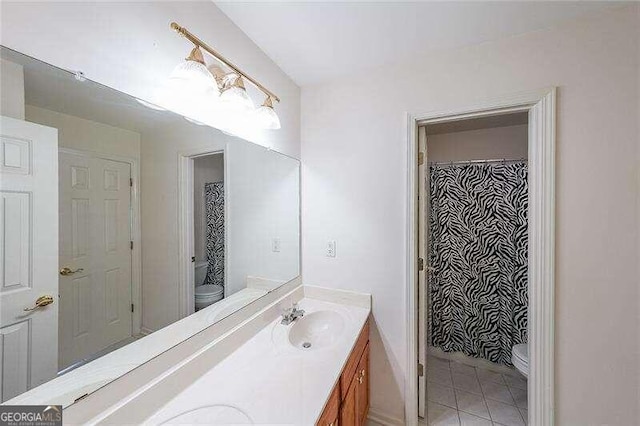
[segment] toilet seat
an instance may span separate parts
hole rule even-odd
[[[512,362],[515,368],[522,374],[526,377],[528,377],[528,346],[525,342],[524,344],[518,344],[513,346],[512,351]]]

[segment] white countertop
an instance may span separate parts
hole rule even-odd
[[[305,310],[307,315],[315,311],[330,310],[338,312],[344,319],[344,330],[329,348],[303,349],[294,347],[287,342],[287,331],[293,325],[281,326],[279,315],[220,362],[213,366],[187,387],[171,396],[166,396],[171,390],[171,383],[158,384],[158,388],[149,390],[169,399],[159,409],[146,417],[145,424],[198,423],[213,423],[217,418],[219,423],[286,425],[314,425],[344,366],[371,309],[352,305],[327,302],[306,297],[299,302],[299,307]],[[188,418],[183,415],[187,412],[192,412]],[[181,379],[178,371],[175,380]],[[137,409],[144,409],[138,404]]]
[[[167,350],[175,346],[225,317],[267,294],[264,289],[254,288],[245,288],[226,298],[191,315],[126,345],[26,392],[4,403],[10,405],[60,405],[67,406],[73,403],[76,398],[96,390]]]

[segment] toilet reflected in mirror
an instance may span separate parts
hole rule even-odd
[[[198,311],[223,299],[224,297],[224,288],[217,284],[205,284],[209,267],[209,263],[206,261],[198,261],[195,265],[195,310]]]

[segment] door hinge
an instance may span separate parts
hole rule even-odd
[[[132,302],[131,307],[131,311],[133,314],[134,310],[134,305]]]
[[[424,163],[424,153],[422,152],[418,152],[418,165],[423,165]]]
[[[420,377],[424,376],[424,368],[423,364],[419,363],[418,364],[418,376]]]
[[[418,269],[419,271],[423,271],[424,269],[424,262],[423,258],[418,258]]]
[[[130,187],[133,187],[133,180],[134,179],[130,178]]]
[[[134,242],[132,241],[130,241],[130,249],[133,250],[134,244]]]
[[[192,256],[191,258],[191,262],[194,263],[196,260],[195,256]]]

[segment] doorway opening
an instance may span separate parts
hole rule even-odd
[[[224,153],[218,153],[193,158],[193,212],[194,260],[194,300],[195,312],[219,301],[225,297],[225,222]]]
[[[178,154],[178,186],[179,214],[178,218],[179,230],[179,274],[180,318],[186,317],[197,311],[221,301],[228,296],[226,286],[228,271],[227,247],[226,236],[229,230],[225,220],[228,216],[228,160],[224,145],[218,147],[210,148],[195,148]]]
[[[426,389],[419,387],[426,399],[428,422],[432,424],[497,422],[506,425],[525,425],[527,418],[527,387],[528,229],[528,115],[525,111],[508,114],[423,125],[418,130],[420,151],[424,156],[419,165],[419,256],[425,262],[420,274],[420,293],[419,352],[426,357]],[[521,359],[511,354],[521,353]]]
[[[429,136],[426,128],[439,124],[455,123],[472,119],[501,119],[510,114],[524,113],[527,117],[527,137],[528,143],[526,163],[519,158],[482,158],[499,161],[488,162],[460,164],[434,164],[435,168],[446,170],[441,173],[446,179],[453,171],[466,167],[470,170],[491,170],[491,166],[499,165],[503,171],[508,164],[513,169],[527,167],[527,264],[526,271],[527,285],[526,334],[528,353],[528,376],[526,384],[527,416],[529,424],[552,425],[554,417],[554,333],[555,161],[555,108],[556,88],[552,88],[512,95],[470,106],[413,116],[407,115],[408,174],[407,211],[407,314],[406,318],[408,342],[407,355],[407,375],[416,379],[405,381],[405,423],[417,424],[420,418],[428,419],[438,413],[429,413],[427,401],[427,372],[438,366],[429,364],[434,358],[427,356],[427,331],[429,324],[427,317],[427,266],[431,266],[424,259],[429,247],[424,246],[427,216],[421,219],[420,203],[427,200],[424,181],[429,161]],[[499,350],[483,348],[474,350],[463,347],[458,351],[469,355],[490,353],[493,361],[508,360],[508,345],[506,341]],[[455,384],[450,359],[445,359],[439,366],[448,371],[451,384]],[[460,286],[449,286],[450,294],[434,295],[439,302],[459,292]],[[515,425],[525,420],[509,388],[517,414],[514,418]],[[442,352],[456,352],[456,344],[436,341],[447,349]],[[440,330],[436,330],[434,321],[431,332],[440,339],[445,334]],[[445,245],[449,248],[459,241],[449,235]],[[454,368],[470,367],[478,378],[478,365],[462,365]],[[452,385],[453,395],[456,406],[457,423],[460,419],[455,390]],[[483,337],[479,331],[485,324],[478,324],[474,330],[479,340]],[[500,324],[490,314],[486,324]],[[480,302],[468,309],[471,313],[479,311]],[[488,407],[483,389],[478,380],[479,391]],[[452,188],[457,187],[464,179],[453,180]],[[503,372],[497,372],[509,389]],[[432,300],[432,313],[436,310],[436,300]],[[436,247],[433,254],[440,255],[442,250]],[[451,207],[448,201],[438,207]],[[459,250],[451,255],[456,256],[464,250]],[[434,230],[441,231],[436,222]],[[454,220],[460,214],[451,214]],[[464,382],[464,378],[458,378],[458,383]]]

